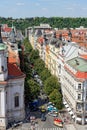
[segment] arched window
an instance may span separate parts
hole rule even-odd
[[[14,105],[15,107],[19,107],[19,94],[17,92],[14,97]]]

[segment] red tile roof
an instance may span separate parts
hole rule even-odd
[[[16,77],[15,76],[17,77],[20,76],[24,75],[23,74],[20,69],[17,65],[12,63],[8,63],[8,75]]]
[[[16,63],[20,64],[19,56],[11,49],[10,44],[8,47],[8,62],[11,63]]]
[[[39,37],[38,40],[39,43],[43,43],[44,42],[44,38],[43,37]]]
[[[80,57],[82,57],[82,58],[87,60],[87,55],[81,55],[80,53]]]
[[[79,71],[75,74],[77,78],[80,78],[87,79],[87,72],[81,72]]]
[[[83,79],[81,80],[87,79],[87,72],[82,72],[78,71],[74,74],[67,66],[64,66],[65,68],[70,74],[78,79]]]
[[[20,62],[18,55],[19,54],[17,54],[13,51],[11,49],[9,45],[8,50],[9,51],[8,58],[8,74],[10,78],[15,79],[13,78],[25,77],[25,75],[18,66],[17,63],[19,64],[19,60]]]
[[[2,31],[7,32],[11,32],[12,30],[12,28],[8,27],[4,28],[3,27]]]
[[[20,64],[20,60],[17,54],[14,53],[16,52],[9,52],[8,61],[10,63],[16,63]]]

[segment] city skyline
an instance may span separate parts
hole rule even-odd
[[[60,0],[62,1],[58,0],[14,0],[16,1],[8,0],[3,0],[2,2],[1,0],[0,7],[0,16],[3,17],[21,18],[38,17],[87,17],[87,1],[85,0],[75,0],[77,1],[69,0]]]

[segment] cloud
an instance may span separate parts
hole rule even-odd
[[[19,3],[21,2],[15,4],[18,6],[23,6],[25,4],[23,3]]]

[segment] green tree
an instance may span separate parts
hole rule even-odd
[[[50,95],[51,92],[55,89],[61,90],[60,89],[60,84],[58,82],[57,78],[55,76],[51,76],[48,78],[47,79],[44,84],[44,91],[48,94],[46,95]]]
[[[39,54],[38,50],[32,50],[29,56],[30,58],[30,60],[33,64],[35,61],[35,60],[39,58]]]
[[[25,85],[25,90],[26,100],[29,101],[33,100],[33,99],[37,98],[40,92],[40,88],[38,84],[32,79],[28,79],[27,77]]]
[[[62,100],[62,96],[59,92],[58,89],[54,89],[50,94],[49,97],[50,101],[54,103],[57,108],[60,109],[63,107]]]
[[[25,54],[30,54],[32,50],[33,50],[31,45],[28,39],[29,38],[25,38],[23,42],[25,47]]]
[[[51,75],[50,71],[46,68],[45,67],[41,73],[40,72],[40,76],[42,80],[43,81],[44,81],[51,76]]]
[[[34,67],[37,73],[40,74],[45,68],[44,60],[43,62],[39,57],[36,61],[35,59]]]

